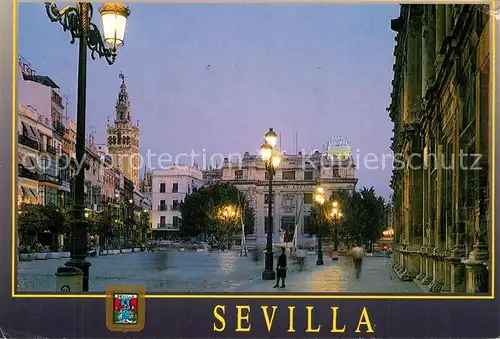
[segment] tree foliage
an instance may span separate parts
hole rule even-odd
[[[105,236],[107,237],[112,236],[113,232],[113,223],[115,219],[114,213],[108,210],[105,210],[99,213],[89,213],[86,219],[88,223],[88,227],[89,233],[101,236]]]
[[[255,221],[254,212],[244,194],[238,190],[235,186],[229,183],[219,183],[214,185],[201,188],[186,197],[186,198],[180,205],[182,221],[180,229],[182,236],[193,237],[203,234],[218,239],[222,241],[226,240],[239,232],[243,222],[245,229],[245,234],[253,234]],[[220,211],[226,206],[232,206],[237,213],[235,219],[230,221],[220,218]]]
[[[384,199],[377,195],[373,187],[369,188],[363,187],[360,191],[356,191],[351,193],[345,192],[340,192],[338,196],[333,198],[338,198],[338,200],[343,216],[339,223],[338,232],[339,240],[349,247],[357,243],[372,244],[378,240],[381,236],[383,231],[386,226],[386,205]]]
[[[305,227],[305,232],[311,235],[316,235],[320,234],[324,237],[333,237],[340,242],[350,247],[356,243],[372,244],[380,238],[385,227],[387,209],[384,199],[377,195],[372,186],[370,189],[364,187],[359,191],[352,192],[346,191],[342,191],[336,192],[330,196],[329,201],[321,206],[315,205],[311,208],[311,212],[308,223]],[[341,218],[335,219],[330,216],[334,201],[338,203],[339,210],[342,214]]]
[[[332,224],[329,216],[331,208],[329,209],[330,205],[328,204],[318,205],[316,204],[311,207],[310,214],[307,227],[307,232],[311,235],[320,235],[323,237],[327,237],[331,235],[332,229]]]
[[[21,204],[21,212],[18,218],[18,227],[19,231],[24,233],[33,235],[40,232],[44,231],[47,227],[49,220],[47,215],[45,212],[45,206],[38,204]]]

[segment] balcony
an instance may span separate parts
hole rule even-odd
[[[157,223],[157,229],[160,230],[165,230],[178,231],[180,230],[179,225],[167,224]]]
[[[44,182],[51,183],[57,185],[61,185],[61,179],[57,177],[53,176],[49,174],[44,173],[39,175],[39,180],[40,182]]]
[[[58,153],[58,151],[56,147],[50,145],[46,145],[45,152],[46,152],[53,155],[57,155]]]
[[[53,123],[53,127],[54,131],[60,135],[60,136],[64,136],[66,132],[66,128],[65,128],[64,124],[59,121],[54,121]]]
[[[18,177],[20,178],[24,178],[32,180],[38,180],[39,178],[39,176],[37,172],[31,171],[20,165],[18,169]]]
[[[158,211],[167,211],[167,206],[165,205],[158,205]]]
[[[18,135],[18,143],[27,147],[37,150],[39,150],[39,143],[35,140],[34,140],[29,137],[25,135],[21,134],[22,135]]]

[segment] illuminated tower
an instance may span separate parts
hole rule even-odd
[[[115,108],[116,114],[114,124],[111,125],[108,118],[107,131],[107,141],[109,153],[112,157],[114,165],[121,170],[124,175],[133,182],[134,188],[139,189],[140,153],[140,140],[139,123],[133,125],[131,119],[131,109],[130,102],[125,81],[125,76],[121,72],[119,76],[122,81]]]

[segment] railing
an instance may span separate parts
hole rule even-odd
[[[158,210],[161,211],[167,211],[167,206],[165,205],[158,205]]]
[[[157,229],[175,230],[180,230],[179,225],[168,224],[164,223],[166,224],[157,223]]]
[[[38,180],[39,178],[39,177],[38,173],[30,171],[24,167],[23,166],[19,166],[18,175],[21,178],[25,178],[33,180]]]
[[[21,134],[22,135],[18,135],[18,143],[20,144],[36,150],[39,150],[39,144],[37,141],[32,139],[25,135]]]
[[[45,150],[46,152],[51,154],[56,155],[58,154],[58,151],[56,147],[50,145],[46,145],[46,149]]]
[[[53,127],[54,129],[59,135],[64,136],[66,132],[66,128],[63,123],[57,121],[53,123]]]

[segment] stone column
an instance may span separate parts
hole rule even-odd
[[[425,260],[424,264],[425,268],[425,276],[420,283],[424,286],[428,285],[433,279],[433,262],[432,258],[433,246],[435,242],[434,235],[434,215],[433,210],[434,204],[433,199],[434,201],[433,191],[434,185],[431,174],[433,170],[431,158],[435,160],[435,150],[431,148],[431,139],[433,138],[430,126],[427,129],[426,141],[428,152],[427,161],[426,178],[425,176],[427,194],[425,199],[427,213],[425,222],[426,226],[425,235],[426,242],[424,256],[425,254]]]
[[[487,292],[487,290],[489,275],[485,265],[481,262],[468,260],[466,260],[462,262],[464,263],[467,271],[466,276],[467,274],[466,293],[482,293]]]
[[[453,17],[453,6],[455,5],[450,4],[444,5],[442,6],[445,6],[446,26],[446,36],[452,35],[451,34],[451,32],[453,28],[453,22],[454,24]]]
[[[424,148],[422,166],[422,175],[421,179],[422,193],[422,198],[421,202],[422,214],[421,220],[422,228],[421,226],[422,245],[419,252],[420,265],[419,273],[415,278],[415,282],[421,282],[426,276],[426,250],[428,242],[427,235],[427,221],[428,215],[427,202],[429,193],[428,193],[427,170],[428,160],[427,162],[428,152],[428,148],[427,143],[428,142],[424,141]],[[426,140],[425,136],[423,139]]]
[[[434,225],[435,229],[434,236],[434,244],[435,246],[433,252],[433,279],[429,286],[430,291],[438,292],[441,284],[442,268],[441,238],[442,234],[441,226],[443,221],[442,218],[443,205],[442,200],[443,176],[443,162],[442,164],[443,146],[439,143],[442,141],[438,140],[436,159],[437,174],[436,181],[436,201],[434,201],[436,208],[435,222]]]
[[[415,5],[412,10],[409,25],[408,44],[407,48],[408,72],[411,89],[409,93],[409,107],[410,111],[408,115],[411,123],[417,120],[421,109],[422,87],[422,12],[421,5]]]
[[[435,22],[433,8],[434,10],[435,5],[425,5],[425,12],[423,16],[422,44],[422,86],[421,84],[422,92],[422,98],[424,98],[430,81],[433,79],[434,73],[435,45],[435,40],[436,36],[434,26]]]
[[[446,32],[446,5],[436,5],[436,10],[435,21],[436,23],[435,28],[436,38],[435,42],[436,54],[436,59],[437,67],[439,67],[442,60],[440,56],[440,51]]]

